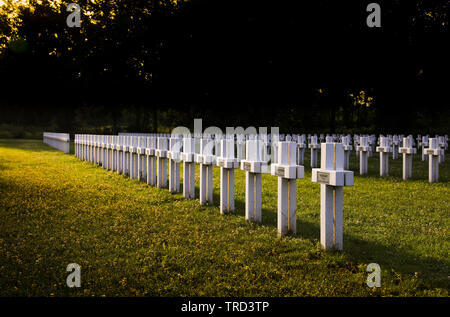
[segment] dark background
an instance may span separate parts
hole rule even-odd
[[[381,7],[381,28],[369,28],[366,24],[368,1],[244,1],[180,1],[175,4],[169,1],[100,1],[96,3],[72,0],[82,6],[82,28],[69,28],[66,24],[68,0],[52,8],[52,0],[21,7],[10,1],[0,11],[0,137],[40,137],[41,131],[98,133],[137,132],[168,132],[179,124],[193,129],[193,118],[203,118],[203,127],[210,126],[279,126],[281,132],[304,133],[449,133],[450,112],[449,101],[448,1],[427,0],[377,1]],[[14,19],[8,12],[18,12]]]

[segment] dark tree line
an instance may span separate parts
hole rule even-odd
[[[82,28],[69,28],[66,24],[66,6],[72,1],[32,0],[26,7],[9,0],[0,10],[0,130],[15,128],[74,132],[167,131],[178,125],[192,127],[194,118],[203,118],[205,126],[278,126],[285,132],[350,132],[449,133],[449,102],[445,92],[448,88],[448,1],[379,1],[382,9],[382,28],[366,27],[366,6],[370,1],[248,1],[158,1],[128,0],[76,1],[82,8]]]

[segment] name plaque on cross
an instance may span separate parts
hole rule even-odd
[[[276,172],[275,170],[275,175],[280,177],[284,177],[285,175],[285,171],[284,167],[277,167]]]
[[[243,162],[243,169],[246,171],[250,171],[251,169],[251,163],[249,162]]]
[[[325,184],[329,184],[330,182],[330,174],[326,172],[317,172],[317,182]]]

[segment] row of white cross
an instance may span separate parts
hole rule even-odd
[[[278,149],[277,143],[280,141],[291,141],[296,142],[297,154],[296,160],[298,165],[305,165],[304,158],[305,149],[309,148],[311,155],[310,163],[312,168],[318,168],[318,159],[320,151],[320,144],[324,141],[328,143],[334,142],[343,144],[344,152],[344,168],[349,170],[350,155],[353,148],[360,161],[360,175],[364,175],[368,174],[368,158],[373,156],[374,152],[380,152],[380,176],[384,177],[389,175],[389,153],[392,153],[392,159],[398,159],[398,153],[403,154],[403,167],[402,176],[405,181],[412,177],[412,156],[418,152],[413,146],[421,147],[422,161],[427,161],[430,156],[429,171],[429,182],[437,182],[439,178],[439,164],[445,161],[444,151],[448,148],[448,136],[437,136],[434,138],[418,135],[415,142],[412,135],[405,137],[402,135],[380,135],[378,138],[374,135],[354,135],[353,137],[349,135],[328,135],[320,134],[320,136],[314,135],[297,134],[289,135],[280,134],[280,135],[263,134],[261,135],[235,135],[237,153],[236,158],[240,161],[245,159],[245,144],[246,140],[255,139],[261,140],[263,144],[262,161],[270,159],[272,163],[277,163],[278,159],[277,153]],[[223,137],[222,135],[211,135],[210,138],[213,139],[214,153],[216,156],[220,156],[220,142]],[[199,141],[203,136],[202,134],[194,135],[195,143],[195,153],[199,153]],[[119,136],[126,137],[146,137],[152,134],[132,134],[123,133]],[[158,134],[155,136],[170,138],[170,134]]]
[[[304,178],[304,167],[300,162],[306,147],[306,135],[296,136],[297,142],[289,135],[285,137],[286,141],[273,141],[280,139],[275,136],[245,135],[229,135],[214,138],[210,135],[157,135],[84,135],[76,134],[75,139],[75,155],[82,159],[128,176],[132,179],[144,180],[150,185],[169,189],[172,193],[180,192],[180,165],[183,164],[183,196],[188,199],[195,199],[195,164],[200,164],[200,204],[213,204],[213,165],[220,167],[220,213],[227,213],[234,210],[234,169],[239,168],[246,172],[245,213],[246,220],[261,224],[261,191],[262,173],[269,172],[278,178],[278,232],[280,236],[296,232],[296,179]],[[342,249],[343,186],[353,186],[353,172],[348,170],[349,155],[352,149],[350,136],[329,136],[325,138],[325,143],[317,144],[317,136],[312,135],[308,146],[316,161],[319,149],[321,153],[321,168],[312,168],[312,181],[321,184],[321,244],[326,249]],[[430,145],[424,152],[430,156],[430,181],[437,181],[437,169],[439,157],[444,154],[438,138],[431,138],[426,142]],[[380,153],[380,172],[383,176],[387,175],[387,156],[390,152],[395,138],[381,136],[376,150]],[[360,169],[366,168],[368,155],[371,147],[368,141],[377,142],[369,136],[354,136],[357,153],[360,153]],[[404,179],[410,177],[411,162],[410,157],[417,152],[412,146],[412,137],[405,137],[399,151],[404,157]],[[268,151],[269,139],[272,143],[272,165]],[[235,157],[235,144],[237,152],[242,154]]]
[[[195,153],[195,138],[188,136],[182,137],[174,135],[169,138],[162,136],[115,136],[93,135],[75,135],[75,155],[84,160],[100,165],[106,169],[115,171],[120,174],[128,175],[131,179],[146,180],[147,184],[163,188],[168,187],[172,193],[180,192],[180,164],[183,163],[183,196],[189,199],[195,198],[195,163],[200,164],[200,204],[213,204],[213,166],[220,166],[220,213],[227,213],[234,210],[234,169],[239,168],[245,171],[246,177],[245,208],[245,218],[252,222],[261,223],[261,193],[262,173],[270,170],[271,174],[278,177],[278,234],[282,236],[291,233],[296,234],[296,219],[297,191],[296,180],[304,177],[304,167],[296,163],[297,143],[292,141],[278,141],[277,146],[277,163],[269,164],[265,158],[266,144],[255,136],[245,141],[245,159],[240,160],[235,157],[235,140],[233,135],[220,139],[220,151],[213,154],[214,140],[207,135],[199,139],[199,153]],[[353,186],[353,172],[344,170],[344,149],[342,143],[321,143],[321,168],[313,169],[312,181],[321,184],[321,243],[325,249],[342,249],[343,186]],[[169,173],[167,176],[167,163],[169,167]]]

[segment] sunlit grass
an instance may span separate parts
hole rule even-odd
[[[26,140],[0,140],[0,275],[0,296],[139,296],[143,295],[168,296],[448,296],[449,281],[450,157],[440,166],[442,183],[428,184],[426,165],[417,157],[413,162],[414,178],[409,181],[401,181],[401,160],[391,161],[391,176],[385,180],[378,177],[378,157],[370,158],[369,177],[355,177],[355,186],[344,189],[344,252],[323,252],[319,244],[320,186],[311,182],[310,168],[306,166],[305,179],[298,181],[297,211],[298,233],[294,236],[279,239],[276,232],[277,178],[269,175],[263,175],[263,224],[259,227],[244,220],[245,177],[242,171],[236,170],[236,212],[231,215],[220,215],[218,207],[219,181],[218,167],[214,169],[214,206],[199,206],[198,199],[187,201],[179,194],[170,194],[168,190],[153,188],[52,149],[38,141]],[[70,290],[66,285],[66,265],[74,262],[81,265],[82,288]],[[366,265],[372,262],[380,264],[382,270],[381,289],[369,289],[366,284]],[[357,160],[352,154],[351,168],[356,170]],[[196,183],[198,187],[198,165]]]

